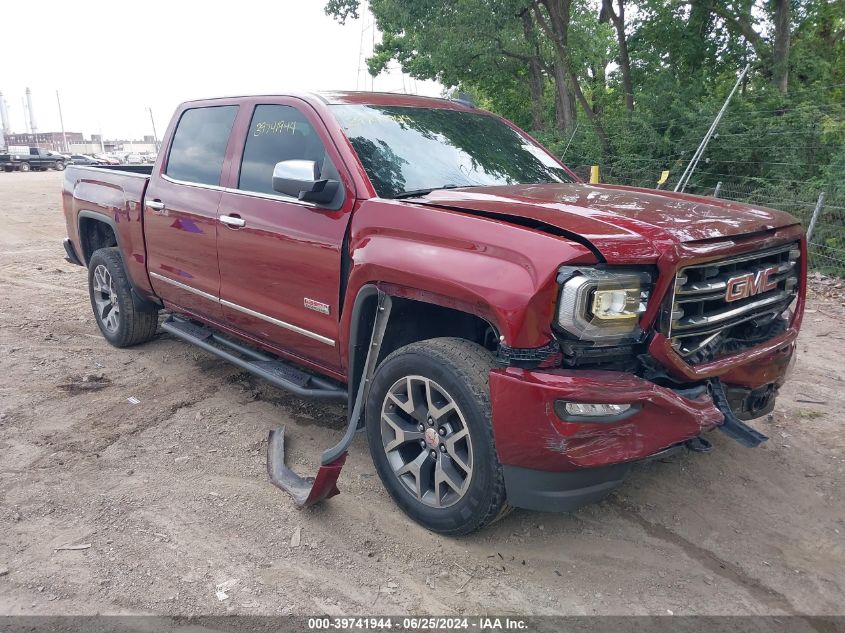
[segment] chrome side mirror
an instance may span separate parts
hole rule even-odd
[[[278,162],[275,166],[272,177],[273,189],[278,192],[305,201],[324,203],[329,203],[334,199],[340,185],[339,181],[327,179],[321,179],[319,167],[315,161],[295,159]]]

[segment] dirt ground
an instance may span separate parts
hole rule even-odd
[[[98,333],[88,301],[85,270],[63,261],[64,221],[59,202],[61,173],[0,173],[0,614],[407,614],[845,614],[845,361],[845,313],[841,283],[814,281],[796,368],[772,415],[754,424],[772,438],[761,449],[747,449],[714,432],[712,454],[684,454],[637,467],[625,486],[601,504],[563,515],[518,511],[479,534],[457,539],[435,536],[412,523],[393,505],[376,476],[362,436],[356,438],[340,482],[342,495],[302,513],[267,480],[264,457],[267,429],[285,423],[294,466],[311,473],[319,451],[337,441],[344,421],[344,408],[306,402],[272,388],[212,356],[162,334],[144,346],[122,350],[110,347]]]

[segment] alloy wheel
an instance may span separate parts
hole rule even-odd
[[[391,468],[399,480],[417,500],[430,507],[445,508],[458,502],[467,492],[473,472],[473,455],[471,438],[464,416],[456,402],[446,390],[434,381],[422,376],[412,375],[397,380],[388,391],[383,401],[380,419],[382,443]]]
[[[93,278],[94,301],[96,306],[97,314],[104,327],[110,332],[116,332],[120,324],[120,308],[117,294],[115,290],[113,278],[107,268],[102,264],[95,267]]]

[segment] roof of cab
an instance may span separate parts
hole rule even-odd
[[[409,107],[435,108],[470,111],[478,111],[474,106],[469,105],[465,102],[433,97],[404,94],[377,92],[353,91],[327,91],[323,92],[286,92],[269,95],[238,95],[206,98],[187,101],[184,105],[215,100],[225,100],[233,102],[243,99],[259,97],[294,97],[302,99],[308,102],[319,102],[326,105],[337,105],[341,104],[358,105],[371,105]]]
[[[377,92],[353,91],[330,91],[312,93],[328,105],[348,104],[365,105],[379,105],[396,106],[442,108],[464,110],[474,110],[475,108],[465,102],[441,98],[404,94]]]

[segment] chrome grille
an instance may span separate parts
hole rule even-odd
[[[716,261],[684,267],[678,271],[668,318],[668,335],[675,350],[692,363],[705,362],[723,353],[757,344],[783,330],[783,319],[777,319],[790,304],[798,293],[800,244],[794,243],[775,248]],[[741,291],[749,286],[754,292],[728,302],[727,296],[729,292]],[[742,286],[742,278],[748,278],[748,285]]]

